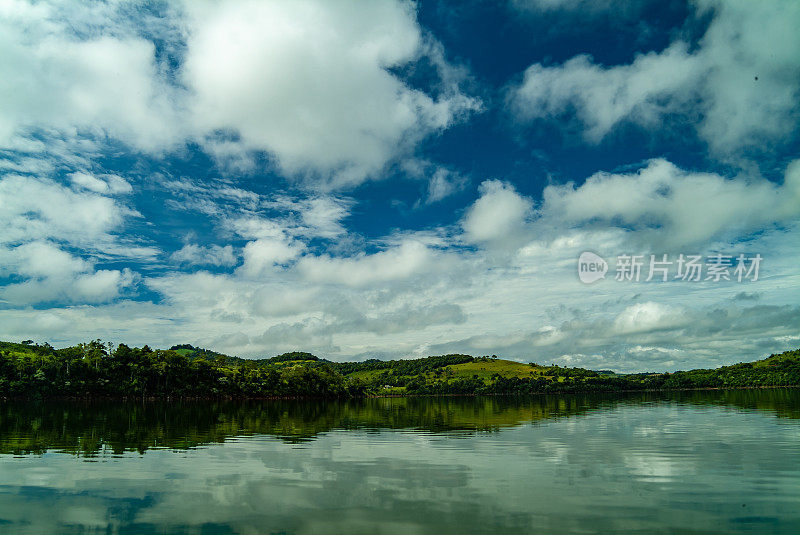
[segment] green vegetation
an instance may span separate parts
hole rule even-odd
[[[657,374],[635,374],[621,375],[603,371],[519,363],[487,356],[479,357],[455,354],[414,359],[384,361],[373,359],[360,362],[332,362],[304,352],[293,352],[266,359],[244,359],[185,344],[166,350],[111,345],[95,341],[58,350],[47,344],[0,342],[0,397],[40,398],[59,397],[94,398],[103,397],[152,398],[261,398],[280,397],[347,398],[374,395],[476,395],[597,392],[788,386],[800,386],[800,350],[790,351],[758,361],[713,369]]]
[[[324,363],[309,366],[291,361],[270,362],[242,359],[182,346],[175,350],[155,350],[148,347],[131,348],[123,344],[113,347],[96,340],[89,343],[57,350],[48,345],[16,344],[0,342],[0,396],[9,397],[227,397],[313,397],[328,398],[361,396],[365,394],[364,386],[356,380],[346,378]]]

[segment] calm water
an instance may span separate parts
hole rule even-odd
[[[612,397],[563,397],[451,399],[380,399],[349,403],[271,402],[227,403],[111,403],[3,404],[0,408],[0,531],[7,533],[481,533],[493,532],[598,533],[800,533],[800,390],[771,390]]]

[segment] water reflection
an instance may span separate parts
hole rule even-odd
[[[800,419],[800,392],[796,389],[771,389],[766,390],[706,391],[619,395],[453,398],[380,398],[344,402],[300,401],[85,402],[7,402],[0,406],[0,454],[41,454],[49,450],[91,457],[102,451],[118,455],[130,451],[142,453],[154,448],[182,450],[212,443],[221,443],[234,436],[271,435],[291,443],[301,443],[333,430],[360,430],[405,429],[455,435],[460,433],[495,432],[503,428],[574,417],[624,404],[669,403],[679,405],[709,405],[766,412],[782,418]]]
[[[39,533],[462,533],[511,532],[602,533],[626,531],[644,533],[800,533],[800,401],[797,390],[772,390],[613,397],[571,397],[452,399],[378,399],[347,403],[194,403],[2,405],[0,426],[0,531]]]

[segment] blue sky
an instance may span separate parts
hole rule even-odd
[[[397,358],[446,353],[495,354],[518,360],[620,370],[670,370],[732,363],[800,345],[800,240],[800,127],[800,5],[792,1],[599,2],[556,0],[493,2],[56,2],[11,1],[0,4],[0,321],[0,338],[69,344],[94,338],[164,347],[185,342],[251,358],[300,348],[332,359]],[[762,256],[758,280],[715,280],[615,281],[619,255],[700,255],[706,260],[714,254]],[[577,258],[589,250],[610,262],[607,277],[589,285],[578,280]]]

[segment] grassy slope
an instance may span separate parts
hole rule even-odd
[[[427,382],[477,378],[488,384],[492,382],[494,376],[527,378],[541,376],[550,377],[544,374],[545,367],[501,359],[490,359],[485,361],[479,360],[472,362],[446,366],[433,371],[421,374]],[[356,378],[368,384],[376,384],[382,385],[379,379],[387,370],[365,370],[351,373],[345,376],[352,378]],[[401,393],[405,391],[404,387],[381,388],[384,393]],[[401,377],[408,378],[413,375],[402,375]]]
[[[49,354],[52,352],[40,347],[26,345],[17,343],[0,341],[0,350],[5,352],[12,357],[21,358],[35,359],[44,354]]]
[[[469,378],[477,375],[478,379],[486,380],[490,379],[493,375],[498,374],[504,377],[519,377],[521,378],[542,375],[542,367],[500,359],[493,359],[485,362],[474,362],[454,365],[450,367],[456,378]]]
[[[800,349],[796,349],[773,355],[764,359],[750,363],[756,368],[764,368],[785,363],[796,362],[800,359]],[[741,365],[735,365],[740,367]]]

